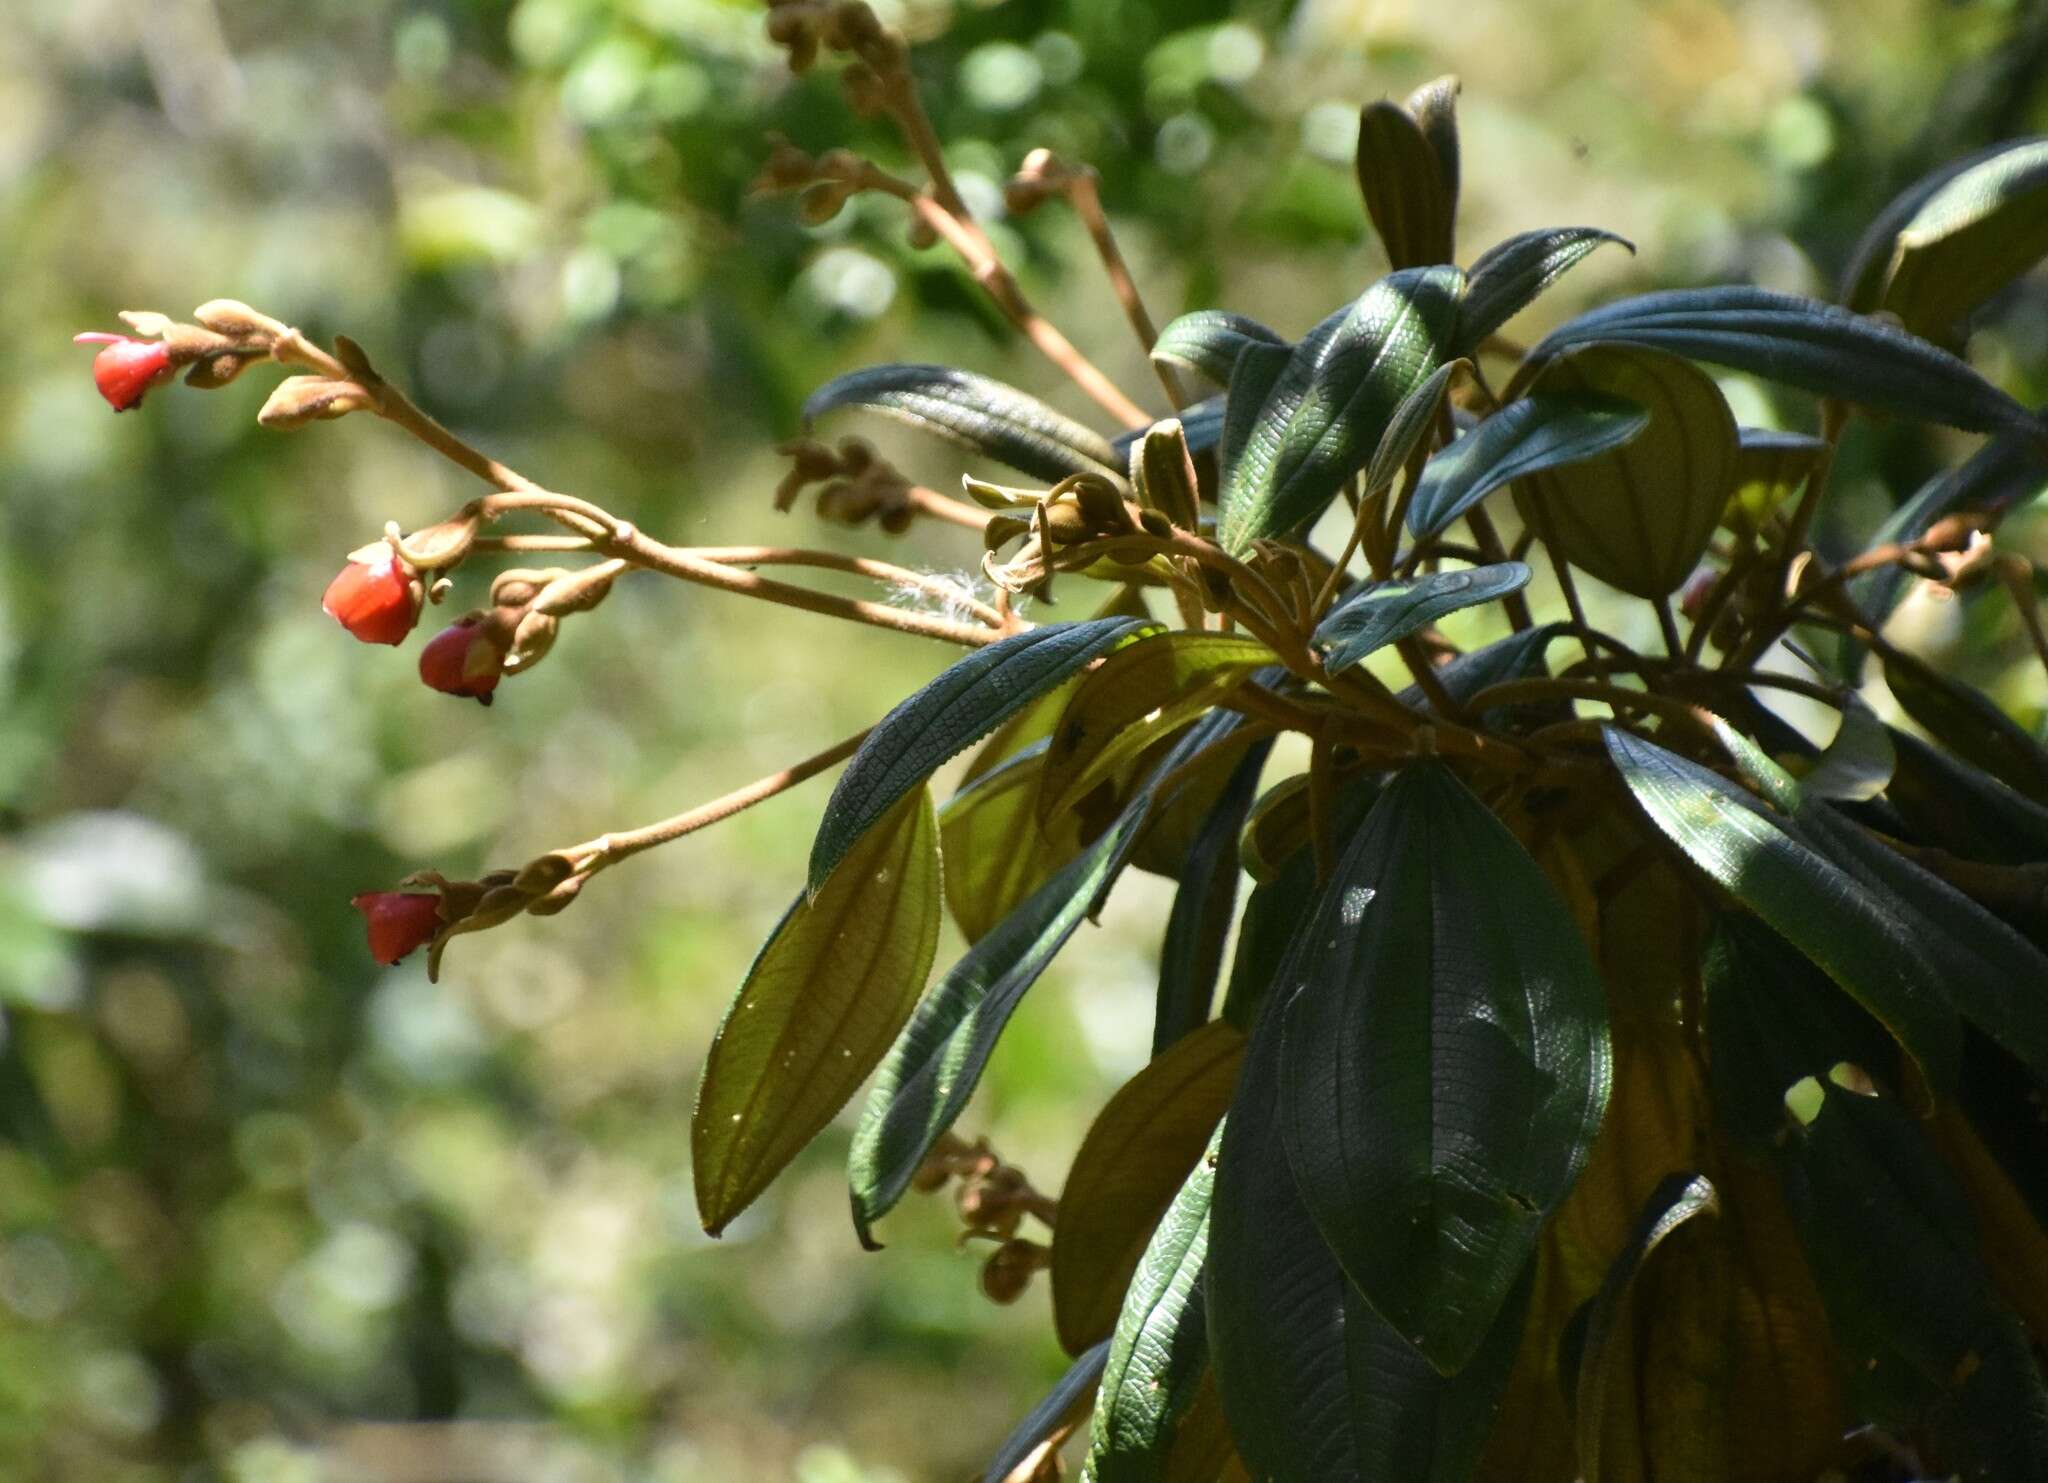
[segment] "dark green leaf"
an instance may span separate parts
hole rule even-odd
[[[1654,600],[1676,589],[1691,573],[1719,523],[1735,478],[1739,442],[1733,417],[1712,378],[1676,356],[1634,345],[1596,344],[1573,349],[1548,361],[1532,385],[1535,394],[1596,394],[1618,397],[1646,409],[1649,424],[1628,442],[1563,469],[1532,474],[1513,486],[1516,505],[1539,533],[1554,536],[1558,554],[1622,591]]]
[[[834,1116],[874,1068],[913,1010],[931,967],[938,936],[940,856],[929,796],[921,788],[901,800],[850,850],[845,865],[814,898],[798,898],[761,951],[712,1041],[701,1078],[692,1124],[692,1168],[700,1217],[707,1232],[717,1235]]]
[[[1954,355],[1891,326],[1823,302],[1751,287],[1732,286],[1652,293],[1625,299],[1582,315],[1554,331],[1530,355],[1532,367],[1573,346],[1616,341],[1646,346],[1760,376],[1814,393],[1921,420],[1981,432],[2034,425],[2031,414]]]
[[[1229,386],[1238,354],[1248,344],[1287,346],[1285,338],[1249,317],[1214,308],[1182,315],[1168,323],[1160,332],[1151,352],[1152,359],[1199,373],[1218,385]]]
[[[1471,362],[1457,359],[1441,366],[1399,402],[1367,465],[1358,490],[1367,497],[1389,486],[1407,463],[1424,436],[1433,427],[1452,378],[1461,371],[1470,371]]]
[[[873,1246],[871,1226],[897,1203],[938,1137],[953,1123],[971,1095],[1003,1029],[1018,1003],[1085,917],[1094,910],[1135,839],[1147,811],[1143,800],[971,949],[922,1000],[883,1063],[856,1128],[848,1161],[855,1224],[864,1245]]]
[[[1845,701],[1838,730],[1813,765],[1800,779],[1802,789],[1813,797],[1852,802],[1868,801],[1884,791],[1892,778],[1896,762],[1889,731],[1866,703],[1852,693]]]
[[[1108,1354],[1110,1342],[1106,1339],[1076,1359],[1052,1390],[1033,1408],[1006,1439],[983,1475],[983,1483],[1013,1483],[1018,1473],[1049,1442],[1059,1438],[1077,1424],[1099,1385]]]
[[[1219,1127],[1156,1226],[1132,1278],[1116,1324],[1095,1407],[1091,1444],[1082,1479],[1103,1483],[1160,1483],[1179,1422],[1194,1398],[1207,1364],[1207,1338],[1202,1286]]]
[[[1611,1072],[1604,989],[1572,917],[1543,874],[1503,825],[1441,764],[1407,767],[1387,788],[1344,855],[1303,938],[1314,946],[1276,987],[1288,1000],[1281,1102],[1287,1155],[1314,1219],[1347,1275],[1385,1319],[1443,1374],[1456,1374],[1474,1359],[1534,1250],[1537,1231],[1574,1182],[1602,1122]]]
[[[1613,233],[1589,227],[1544,229],[1523,233],[1497,244],[1473,263],[1453,345],[1453,353],[1469,355],[1578,262],[1604,243],[1613,242],[1635,254],[1634,244]]]
[[[1988,772],[2036,803],[2048,803],[2048,751],[1989,698],[1904,652],[1888,649],[1882,657],[1886,684],[1907,715],[1952,752]]]
[[[1634,403],[1599,393],[1557,393],[1523,397],[1493,414],[1431,458],[1411,500],[1406,523],[1418,541],[1439,534],[1489,494],[1526,475],[1584,460],[1631,442],[1649,423],[1649,412]]]
[[[1156,997],[1152,1050],[1154,1057],[1208,1019],[1211,1012],[1229,930],[1235,911],[1239,884],[1238,840],[1270,750],[1270,742],[1259,743],[1237,763],[1223,794],[1212,806],[1183,863],[1160,954],[1160,978]]]
[[[894,708],[875,726],[838,781],[827,804],[811,853],[808,890],[814,895],[857,839],[899,799],[922,784],[936,769],[1093,660],[1149,627],[1141,618],[1111,617],[1038,627],[981,648],[952,665],[927,686]]]
[[[2048,810],[1983,771],[1952,758],[1907,732],[1890,732],[1897,765],[1887,797],[1922,838],[1972,860],[2015,865],[2048,860]]]
[[[1106,473],[1121,478],[1124,465],[1109,440],[1021,391],[975,373],[932,364],[893,364],[866,368],[834,379],[807,398],[802,415],[806,426],[831,410],[852,406],[885,413],[994,458],[1019,471],[1053,482],[1075,473]]]
[[[1448,613],[1497,600],[1524,587],[1532,577],[1529,567],[1517,561],[1493,565],[1428,573],[1416,577],[1365,583],[1326,616],[1314,632],[1313,642],[1328,651],[1324,666],[1332,673],[1358,663],[1386,645],[1418,632]]]
[[[1366,208],[1393,268],[1402,269],[1451,263],[1455,188],[1444,179],[1440,157],[1408,109],[1384,99],[1367,105],[1361,112],[1354,164]]]
[[[1655,826],[1711,878],[1753,910],[1882,1022],[1919,1065],[1924,1078],[1939,1092],[1953,1085],[1960,1033],[1945,988],[1894,910],[1787,821],[1768,811],[1761,801],[1697,764],[1617,728],[1606,729],[1608,751],[1627,786]]]
[[[1488,687],[1520,679],[1548,676],[1544,655],[1550,641],[1571,630],[1567,623],[1548,623],[1521,630],[1448,661],[1436,670],[1437,681],[1461,705]],[[1517,715],[1541,714],[1543,707],[1519,706],[1486,711],[1481,719],[1488,727],[1497,729]],[[1421,709],[1427,701],[1419,687],[1409,686],[1397,698],[1412,709]]]
[[[1235,407],[1227,421],[1220,528],[1225,549],[1240,555],[1257,539],[1284,535],[1311,522],[1370,457],[1401,401],[1440,366],[1456,314],[1464,277],[1453,267],[1400,270],[1375,284],[1360,297],[1326,339],[1305,338],[1270,382],[1272,347],[1251,346],[1241,353],[1238,376],[1254,370],[1248,389],[1268,388],[1237,441],[1230,434],[1241,423]]]

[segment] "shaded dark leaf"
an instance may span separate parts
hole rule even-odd
[[[806,426],[830,411],[850,406],[885,413],[996,459],[1021,472],[1053,482],[1075,473],[1106,473],[1121,478],[1124,464],[1109,440],[1023,392],[977,373],[931,364],[893,364],[867,368],[840,376],[811,394],[801,411]]]
[[[1483,343],[1566,272],[1603,243],[1612,242],[1635,254],[1634,244],[1612,232],[1588,227],[1542,229],[1523,233],[1497,244],[1473,263],[1453,345],[1454,354],[1475,354]]]
[[[1364,583],[1328,614],[1314,632],[1313,643],[1327,650],[1325,666],[1331,674],[1358,663],[1379,649],[1420,631],[1449,613],[1497,600],[1527,585],[1531,569],[1517,561],[1487,566],[1439,571],[1409,578]]]
[[[1407,524],[1418,541],[1437,535],[1491,493],[1526,475],[1584,460],[1631,442],[1649,423],[1649,412],[1634,403],[1599,393],[1556,393],[1530,395],[1507,405],[1432,457],[1409,505]]]

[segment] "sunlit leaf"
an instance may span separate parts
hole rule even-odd
[[[1120,478],[1125,466],[1109,440],[1023,392],[977,373],[932,364],[893,364],[867,368],[840,376],[811,394],[802,408],[806,426],[832,410],[853,407],[884,413],[996,459],[1021,472],[1053,482],[1075,473],[1106,473]]]
[[[1445,181],[1441,159],[1412,114],[1402,106],[1384,98],[1365,106],[1361,112],[1354,166],[1367,211],[1393,269],[1405,269],[1451,262],[1456,183]]]
[[[1451,612],[1497,600],[1526,586],[1532,573],[1522,562],[1506,562],[1488,566],[1438,571],[1417,576],[1364,583],[1326,616],[1313,635],[1314,644],[1326,650],[1325,668],[1332,673],[1357,664],[1381,648],[1416,633]]]
[[[815,895],[856,840],[901,797],[920,786],[936,769],[1093,660],[1141,633],[1147,625],[1141,619],[1113,617],[1035,628],[977,650],[957,662],[878,722],[840,777],[827,804],[811,853],[808,889]]]
[[[1864,701],[1852,694],[1845,702],[1837,732],[1800,780],[1803,791],[1814,797],[1853,802],[1867,801],[1885,791],[1897,764],[1889,730]]]
[[[1738,447],[1735,421],[1713,379],[1676,356],[1632,345],[1594,344],[1567,351],[1546,362],[1532,385],[1532,394],[1594,394],[1620,398],[1645,409],[1649,424],[1626,443],[1563,468],[1530,475],[1513,486],[1516,505],[1537,530],[1553,532],[1560,556],[1623,591],[1654,600],[1674,590],[1689,576],[1717,526],[1735,477]]]
[[[1493,246],[1473,263],[1453,345],[1454,353],[1470,355],[1574,265],[1604,243],[1612,242],[1635,254],[1634,244],[1610,231],[1588,227],[1542,229],[1523,233]]]
[[[1649,412],[1632,403],[1599,393],[1539,393],[1512,402],[1433,456],[1409,504],[1407,524],[1418,541],[1439,534],[1487,496],[1517,479],[1547,469],[1578,462],[1629,443],[1649,424]]]
[[[1177,317],[1162,328],[1150,353],[1154,360],[1199,373],[1218,385],[1229,386],[1239,352],[1248,344],[1286,346],[1286,339],[1250,317],[1210,308]]]
[[[1343,855],[1303,940],[1315,945],[1276,986],[1288,998],[1281,1110],[1287,1154],[1315,1222],[1348,1276],[1382,1316],[1440,1372],[1453,1375],[1472,1361],[1533,1251],[1538,1227],[1572,1187],[1601,1124],[1611,1071],[1604,991],[1577,928],[1539,869],[1497,819],[1441,764],[1419,764],[1397,775]]]
[[[1111,1332],[1127,1286],[1154,1228],[1204,1148],[1230,1100],[1244,1046],[1244,1034],[1227,1023],[1212,1020],[1166,1049],[1120,1089],[1093,1122],[1068,1174],[1052,1245],[1051,1282],[1055,1323],[1063,1346],[1075,1353]]]
[[[970,944],[986,935],[1078,853],[1081,847],[1077,820],[1068,815],[1042,826],[1036,812],[1047,740],[1043,740],[964,786],[941,810],[938,823],[944,860],[944,895],[955,921]]]
[[[702,1224],[714,1235],[751,1202],[859,1088],[908,1018],[930,970],[937,943],[940,865],[937,834],[928,797],[921,789],[901,800],[859,840],[822,891],[793,905],[759,954],[711,1043],[703,1070],[692,1125],[692,1174]]]

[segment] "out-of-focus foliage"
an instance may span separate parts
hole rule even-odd
[[[893,148],[821,79],[791,81],[740,1],[22,0],[0,37],[0,1051],[0,1474],[65,1479],[700,1479],[793,1476],[811,1482],[963,1476],[1060,1369],[1036,1287],[1017,1310],[987,1306],[946,1211],[913,1196],[893,1219],[886,1262],[859,1257],[842,1196],[843,1123],[715,1247],[695,1232],[685,1130],[698,1061],[733,985],[800,879],[818,797],[798,794],[607,876],[568,914],[460,942],[443,983],[369,964],[346,897],[428,864],[461,873],[674,811],[863,726],[947,657],[913,639],[837,630],[651,582],[625,588],[489,713],[426,692],[404,654],[349,643],[316,604],[340,558],[391,520],[418,527],[468,496],[459,476],[367,419],[282,437],[255,428],[256,388],[166,395],[113,422],[66,339],[126,306],[178,312],[221,293],[366,346],[438,416],[555,488],[586,491],[675,540],[799,539],[812,517],[772,515],[773,458],[805,392],[848,366],[897,359],[969,364],[1087,413],[1002,325],[944,250],[910,248],[893,205],[869,196],[820,229],[745,193],[775,129],[805,147]],[[1448,70],[1466,77],[1463,239],[1584,220],[1628,235],[1673,283],[1734,279],[1823,293],[1870,213],[1933,163],[2047,123],[2048,25],[2022,5],[1921,0],[1477,0],[1467,5],[1133,0],[969,5],[897,5],[961,185],[1044,307],[1129,387],[1143,365],[1064,210],[1006,219],[999,184],[1031,146],[1091,162],[1156,317],[1223,302],[1292,334],[1385,269],[1350,175],[1358,104]],[[1162,890],[1119,905],[1081,976],[1022,1010],[966,1123],[1054,1188],[1094,1106],[1144,1059]],[[2037,732],[2045,705],[2008,602],[1906,600],[1897,629],[1939,665],[1959,655]],[[2048,298],[2037,279],[2008,290],[1971,352],[2028,406],[2048,401]],[[1852,440],[1831,515],[1864,530],[1936,464],[1920,430]],[[1543,304],[1554,319],[1645,270],[1600,254]],[[891,559],[971,567],[972,542],[921,531]],[[1759,385],[1717,376],[1743,424],[1774,423]],[[2006,528],[2048,558],[2048,521],[2033,513]]]

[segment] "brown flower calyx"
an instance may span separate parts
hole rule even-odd
[[[162,340],[172,366],[185,369],[185,384],[200,389],[218,389],[235,379],[247,366],[271,357],[280,338],[290,333],[284,325],[236,301],[221,299],[202,304],[194,313],[198,323],[181,323],[155,311],[122,311],[118,316],[140,336]]]
[[[806,487],[819,484],[816,509],[823,519],[855,527],[873,519],[888,533],[901,534],[914,523],[917,511],[911,496],[912,482],[861,439],[848,437],[833,447],[811,439],[792,440],[779,445],[777,451],[791,460],[791,467],[777,486],[774,506],[784,513],[792,509]]]
[[[364,387],[352,381],[304,375],[290,377],[277,385],[258,414],[257,422],[268,429],[286,431],[301,428],[315,421],[333,420],[353,412],[374,408],[374,399]]]

